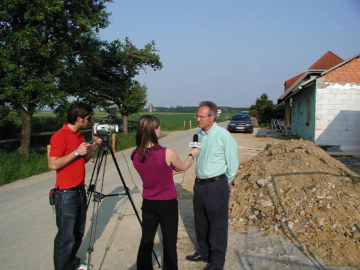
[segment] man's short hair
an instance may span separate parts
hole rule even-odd
[[[78,117],[84,118],[90,115],[90,117],[93,113],[93,107],[88,104],[81,102],[75,102],[68,108],[67,119],[68,123],[72,124],[76,124],[75,123]]]
[[[205,106],[209,107],[209,113],[210,115],[214,115],[215,116],[215,120],[216,122],[217,114],[217,106],[214,102],[210,101],[203,101],[199,103],[199,107]]]

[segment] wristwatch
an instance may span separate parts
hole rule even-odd
[[[76,157],[80,156],[79,155],[79,152],[77,150],[73,150],[75,151],[73,152]]]

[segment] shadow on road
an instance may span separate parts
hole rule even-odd
[[[178,186],[177,189],[178,192],[179,210],[180,217],[184,224],[184,227],[187,235],[191,241],[195,248],[197,242],[196,241],[195,229],[194,225],[193,206],[193,193],[185,189],[181,186]]]
[[[114,245],[118,246],[117,242],[122,241],[120,236],[126,236],[134,234],[137,230],[137,235],[141,235],[141,226],[137,219],[135,210],[141,218],[141,213],[132,207],[130,200],[124,191],[124,187],[120,186],[108,194],[118,194],[120,195],[103,198],[97,209],[97,203],[92,201],[90,202],[87,214],[88,229],[78,253],[85,263],[89,263],[89,255],[90,257],[90,266],[96,264],[95,269],[103,269],[104,262],[107,260],[108,254]],[[124,219],[129,216],[133,219],[133,223],[131,227],[131,232],[123,231],[124,226],[120,228],[123,222],[127,224]],[[136,253],[132,254],[133,258],[127,258],[131,261],[136,261]],[[133,265],[130,269],[136,270],[136,265]],[[92,249],[92,253],[88,251]],[[134,189],[130,193],[133,191],[138,192]],[[137,245],[137,242],[132,244]],[[99,239],[102,240],[97,243]],[[99,253],[100,255],[100,262],[99,259]]]

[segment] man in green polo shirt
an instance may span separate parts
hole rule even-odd
[[[194,195],[193,199],[194,209],[195,229],[198,246],[196,252],[192,255],[186,256],[186,259],[194,262],[201,261],[209,262],[203,270],[220,270],[224,268],[228,234],[228,215],[229,193],[229,184],[233,179],[237,171],[239,164],[237,143],[229,132],[225,129],[217,125],[216,121],[217,113],[217,107],[212,101],[204,101],[199,104],[196,117],[198,125],[201,130],[197,133],[201,146],[199,154],[196,159],[196,177],[194,187]]]

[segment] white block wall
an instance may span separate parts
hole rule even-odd
[[[339,145],[342,150],[360,150],[360,84],[345,84],[345,85],[334,83],[319,83],[317,87],[316,98],[315,131],[315,143],[319,145]]]

